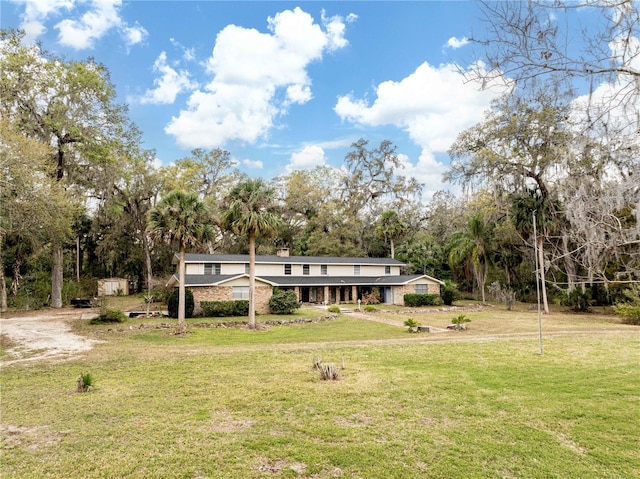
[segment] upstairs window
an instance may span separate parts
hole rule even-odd
[[[204,265],[204,274],[207,275],[220,275],[221,273],[221,267],[220,263],[208,263]]]
[[[360,265],[354,265],[354,274],[355,276],[359,276],[360,274]]]
[[[245,274],[249,274],[250,272],[250,265],[249,263],[245,263],[245,269],[244,267]]]
[[[285,264],[284,267],[284,274],[287,275],[291,275],[292,273],[292,268],[291,264]]]
[[[308,264],[304,264],[303,267],[303,275],[309,275],[310,273],[310,266]]]
[[[391,273],[391,266],[387,266],[389,265],[385,266],[385,275],[390,275]]]
[[[321,275],[326,275],[328,274],[327,271],[328,268],[327,265],[321,265]]]

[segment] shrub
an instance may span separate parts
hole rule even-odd
[[[455,327],[455,329],[461,330],[466,329],[466,323],[470,322],[471,320],[463,314],[460,314],[452,319],[452,323]]]
[[[588,312],[590,307],[591,295],[589,290],[582,290],[579,288],[577,288],[566,294],[560,301],[562,306],[568,307],[575,312]]]
[[[178,318],[179,296],[179,291],[177,288],[168,296],[167,301],[168,313],[170,317],[174,318]],[[185,317],[189,318],[193,317],[194,307],[195,306],[193,294],[190,289],[185,289]]]
[[[362,304],[366,305],[373,304],[379,304],[381,301],[379,291],[375,290],[372,290],[371,292],[363,296],[362,303]]]
[[[457,285],[450,280],[445,280],[444,283],[443,288],[441,292],[441,298],[444,304],[450,307],[455,299],[457,289]]]
[[[229,301],[203,301],[200,303],[204,316],[209,317],[220,317],[243,316],[248,316],[249,312],[249,300],[231,300]]]
[[[278,288],[274,288],[273,293],[269,301],[269,306],[271,314],[283,314],[285,315],[292,314],[301,307],[301,303],[298,300],[295,291],[291,290],[282,290]]]
[[[613,308],[616,314],[622,317],[622,322],[626,324],[636,325],[640,325],[640,305],[637,305],[621,303],[614,306]]]
[[[415,319],[411,318],[409,318],[404,321],[404,325],[408,327],[408,331],[411,332],[417,332],[418,328],[418,323]]]
[[[404,294],[404,302],[405,306],[413,307],[428,306],[439,305],[443,302],[438,294],[420,294],[413,293],[409,294]]]
[[[127,317],[122,311],[118,310],[103,310],[98,316],[91,319],[90,324],[116,323],[122,323],[127,321]]]
[[[374,312],[378,310],[373,306],[374,305],[369,304],[368,304],[364,306],[364,311],[367,312]]]
[[[332,305],[327,308],[327,312],[339,314],[340,313],[340,309],[339,306],[335,305]]]
[[[82,373],[78,378],[76,382],[77,392],[88,392],[94,385],[94,379],[90,373]]]

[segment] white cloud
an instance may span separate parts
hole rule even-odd
[[[147,90],[140,100],[140,103],[165,104],[172,104],[175,100],[177,95],[183,92],[195,89],[198,85],[190,80],[188,72],[182,70],[178,72],[173,68],[167,64],[167,57],[165,51],[161,53],[154,63],[153,70],[160,73],[161,77],[154,80],[155,89]]]
[[[47,21],[52,18],[66,16],[53,27],[58,30],[58,39],[61,44],[78,50],[92,48],[96,40],[101,38],[112,29],[118,29],[128,47],[140,43],[148,36],[148,32],[136,22],[133,26],[128,25],[120,16],[120,9],[122,5],[122,0],[12,0],[16,3],[24,5],[25,9],[21,16],[20,28],[26,31],[25,40],[31,43],[47,31]]]
[[[318,166],[325,165],[327,159],[324,151],[322,147],[315,145],[310,145],[305,147],[301,150],[292,154],[289,163],[285,168],[288,175],[289,174],[297,170],[301,170],[312,169]]]
[[[445,152],[455,139],[458,133],[481,120],[484,112],[490,104],[503,90],[497,89],[478,90],[477,85],[465,81],[462,74],[455,65],[443,65],[437,68],[431,66],[427,63],[423,63],[412,74],[398,82],[388,81],[380,83],[376,89],[376,99],[371,106],[364,100],[346,96],[340,96],[334,110],[344,120],[368,126],[394,125],[407,131],[413,141],[429,152]]]
[[[47,31],[45,24],[46,19],[51,15],[55,14],[62,10],[69,10],[73,8],[74,4],[74,0],[14,0],[14,2],[24,4],[25,8],[24,13],[21,15],[22,21],[19,27],[25,31],[25,39],[28,43],[32,43],[41,35]]]
[[[411,163],[406,155],[401,154],[397,155],[401,162],[402,167],[397,173],[404,176],[414,178],[423,185],[422,198],[425,203],[431,200],[434,193],[441,190],[445,189],[442,179],[448,168],[448,166],[436,160],[434,156],[430,152],[423,150],[415,165]]]
[[[79,20],[73,19],[65,19],[54,26],[59,32],[59,40],[61,44],[77,49],[82,49],[91,48],[95,40],[99,39],[109,30],[122,24],[118,9],[121,5],[122,0],[93,0],[92,5],[92,9],[84,13]]]
[[[447,42],[447,46],[451,48],[456,49],[460,48],[468,44],[469,42],[468,38],[464,37],[460,39],[459,39],[455,37],[451,37]]]
[[[491,101],[505,91],[504,87],[484,90],[479,90],[476,84],[465,82],[463,75],[455,65],[444,65],[433,67],[427,63],[423,63],[411,74],[398,82],[386,81],[379,84],[376,89],[376,98],[371,106],[365,99],[355,99],[351,95],[339,97],[334,109],[343,120],[367,126],[394,125],[406,131],[413,142],[422,147],[422,152],[415,166],[407,160],[406,167],[417,179],[425,184],[425,195],[443,188],[442,175],[446,170],[446,166],[435,160],[435,154],[447,152],[459,133],[482,120],[484,112],[490,107]]]
[[[242,159],[242,164],[248,168],[255,169],[262,169],[264,165],[262,161],[260,160],[256,160],[244,159],[243,161]]]
[[[345,47],[349,43],[344,36],[345,29],[346,27],[345,22],[341,16],[326,17],[326,13],[323,8],[321,18],[323,24],[326,30],[329,41],[328,49],[331,51]],[[353,14],[349,14],[346,19],[347,24],[357,21],[357,15]]]
[[[185,108],[166,126],[165,131],[175,136],[180,145],[187,148],[202,147],[207,148],[221,146],[231,139],[251,143],[266,135],[273,126],[277,115],[285,114],[291,103],[304,104],[312,98],[311,83],[306,70],[311,62],[320,60],[324,52],[345,43],[340,41],[345,31],[337,28],[342,20],[334,16],[331,21],[331,32],[322,29],[309,14],[298,8],[283,11],[267,19],[269,32],[265,33],[230,24],[218,33],[212,54],[207,63],[207,70],[212,76],[212,80],[203,88],[192,93]]]
[[[122,28],[122,32],[125,42],[128,46],[132,46],[140,43],[144,41],[148,36],[148,31],[137,23],[133,27],[126,26]]]

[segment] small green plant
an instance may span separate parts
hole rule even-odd
[[[369,304],[368,304],[364,306],[364,311],[367,312],[374,312],[378,310],[373,305]]]
[[[123,312],[119,310],[101,309],[100,314],[90,320],[90,324],[116,323],[122,323],[127,321],[127,316]]]
[[[459,314],[459,315],[453,318],[452,321],[453,326],[454,324],[454,329],[459,330],[465,330],[466,328],[466,323],[468,323],[471,321],[467,316],[463,314]]]
[[[418,322],[414,319],[413,318],[409,318],[404,321],[404,325],[408,327],[410,331],[414,330],[418,326]]]
[[[94,380],[93,376],[89,373],[81,373],[76,382],[77,392],[87,392],[94,387]]]
[[[327,310],[328,312],[338,314],[340,313],[340,309],[339,306],[335,305],[332,305],[327,308]]]

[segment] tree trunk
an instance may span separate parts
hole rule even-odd
[[[12,277],[10,289],[10,295],[15,298],[18,293],[20,280],[21,278],[20,270],[22,263],[22,259],[19,257],[17,257],[14,262],[12,269]]]
[[[248,323],[249,329],[256,329],[255,310],[255,235],[250,233],[249,238],[249,254],[250,258],[249,269],[249,318]]]
[[[394,243],[393,238],[390,238],[390,244],[391,254],[391,258],[393,259],[395,258],[395,254]]]
[[[185,310],[186,302],[185,284],[186,280],[185,251],[185,244],[181,239],[180,243],[179,276],[179,293],[178,316],[178,334],[184,334],[186,330]]]
[[[0,312],[4,313],[8,311],[7,295],[6,280],[4,273],[4,263],[2,259],[1,248],[2,245],[0,244]],[[0,242],[3,240],[0,237]]]
[[[63,275],[63,250],[61,245],[53,245],[53,263],[51,277],[51,283],[52,287],[51,294],[51,308],[62,308],[62,297]]]
[[[544,314],[550,314],[549,309],[547,297],[544,262],[543,239],[541,235],[536,240],[538,244],[538,260],[540,272],[540,278],[543,304]]]
[[[143,231],[142,237],[144,258],[145,262],[144,279],[144,286],[149,292],[152,287],[152,265],[150,255],[149,239],[145,231]]]

